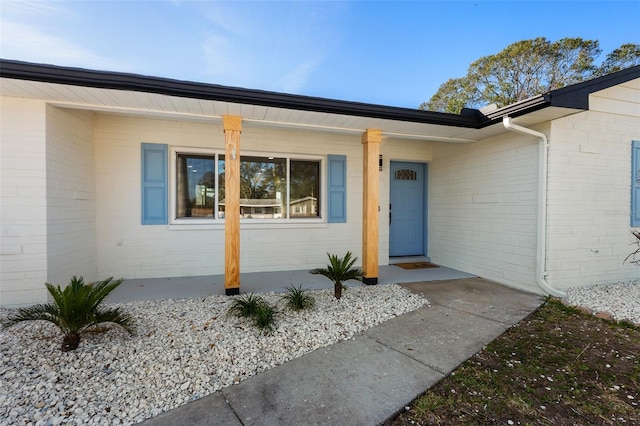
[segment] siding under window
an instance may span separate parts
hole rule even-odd
[[[632,141],[632,171],[631,175],[632,179],[631,186],[631,227],[640,227],[640,141]]]
[[[168,145],[160,144],[143,143],[141,148],[142,190],[141,199],[142,225],[168,224]]]

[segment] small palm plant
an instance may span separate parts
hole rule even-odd
[[[291,286],[287,288],[286,293],[280,297],[285,301],[287,308],[293,311],[299,311],[308,309],[312,309],[315,305],[315,300],[313,296],[309,294],[306,289],[302,289],[301,284],[296,288],[292,283]]]
[[[132,335],[135,330],[132,318],[119,308],[105,308],[100,306],[103,300],[117,287],[122,283],[122,279],[113,281],[112,277],[100,282],[85,284],[82,277],[73,276],[69,284],[63,290],[59,285],[45,284],[49,293],[53,299],[53,303],[42,304],[21,308],[14,314],[9,316],[4,325],[8,327],[24,321],[48,321],[57,326],[63,333],[62,351],[68,351],[76,349],[79,344],[81,335],[97,325],[105,323],[112,323],[120,326]]]
[[[360,268],[352,268],[358,257],[352,257],[352,252],[348,251],[343,258],[327,253],[329,259],[329,263],[326,268],[319,268],[311,270],[310,273],[324,276],[331,280],[334,284],[334,295],[337,300],[341,298],[343,288],[347,288],[342,284],[348,280],[362,280],[363,273]]]

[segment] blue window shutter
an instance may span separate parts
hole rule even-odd
[[[631,227],[640,227],[640,141],[632,141],[632,171],[631,175],[632,179],[631,186]]]
[[[160,144],[142,143],[141,167],[142,173],[142,203],[141,207],[142,215],[142,224],[147,225],[168,224],[168,145]]]
[[[346,187],[347,183],[346,164],[346,156],[342,155],[328,155],[328,217],[327,221],[330,223],[346,223]]]

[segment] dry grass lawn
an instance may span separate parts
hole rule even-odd
[[[486,424],[523,425],[599,425],[640,424],[640,327],[624,322],[606,321],[566,306],[558,300],[548,299],[540,309],[510,329],[413,402],[407,410],[386,424],[395,426],[404,425],[482,425]]]

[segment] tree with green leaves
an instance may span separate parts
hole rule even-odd
[[[496,54],[482,57],[471,64],[466,75],[460,78],[453,78],[442,84],[430,100],[420,105],[419,109],[459,114],[463,107],[476,108],[491,104],[501,107],[559,88],[640,64],[640,44],[624,44],[609,54],[600,66],[595,63],[601,52],[598,40],[585,40],[581,38],[565,38],[552,42],[543,37],[515,42]]]
[[[598,75],[604,75],[622,70],[629,67],[640,64],[640,44],[627,43],[622,45],[613,51],[608,55],[598,71]]]

